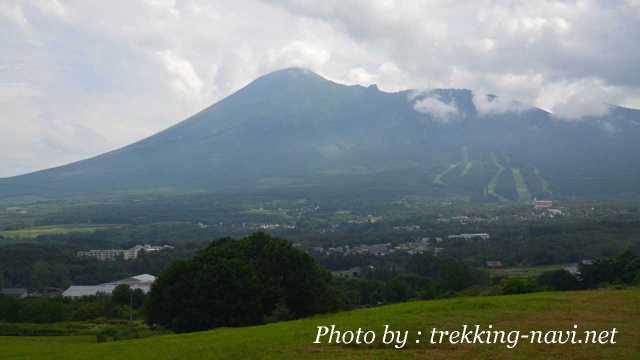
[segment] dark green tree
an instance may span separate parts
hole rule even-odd
[[[561,270],[548,271],[543,273],[539,275],[537,281],[540,286],[545,289],[552,290],[564,291],[569,290],[575,290],[580,288],[580,284],[577,278],[567,271],[560,269]]]
[[[131,290],[128,284],[121,284],[116,286],[112,293],[112,300],[115,304],[122,305],[129,305],[131,300]]]
[[[195,256],[193,260],[177,262],[160,275],[148,296],[146,315],[147,322],[152,325],[161,325],[180,332],[202,330],[220,326],[239,326],[263,323],[266,319],[275,319],[286,313],[288,317],[296,318],[330,310],[336,307],[336,296],[330,288],[331,275],[319,267],[309,255],[291,246],[289,242],[271,237],[262,232],[238,240],[227,238],[214,242]]]
[[[132,297],[132,304],[135,309],[137,309],[141,308],[144,304],[145,299],[145,295],[142,289],[134,289],[131,295]]]

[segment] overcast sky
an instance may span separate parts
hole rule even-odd
[[[321,1],[187,0],[0,0],[0,178],[75,161],[126,145],[168,127],[233,92],[263,73],[290,66],[306,67],[335,81],[352,84],[377,84],[383,90],[444,87],[469,88],[478,93],[493,93],[543,108],[569,121],[605,111],[605,102],[640,108],[640,0],[576,1],[461,1],[325,0]]]

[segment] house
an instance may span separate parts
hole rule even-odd
[[[549,200],[534,200],[533,203],[534,209],[549,209],[553,207],[553,201]]]
[[[77,253],[77,257],[91,257],[95,258],[99,261],[103,261],[121,259],[125,258],[125,254],[126,250],[120,249],[94,249],[96,250],[78,251]]]
[[[361,254],[367,254],[377,256],[383,256],[387,255],[392,252],[390,243],[386,243],[382,244],[362,245],[354,248],[354,253]]]
[[[562,211],[558,209],[554,209],[550,208],[551,209],[547,209],[547,211],[552,217],[555,216],[560,216],[564,215]]]
[[[354,267],[352,268],[347,270],[337,271],[332,271],[332,274],[337,277],[346,278],[351,278],[360,277],[362,273],[362,271],[360,267]]]
[[[0,295],[11,297],[18,299],[24,299],[28,297],[29,297],[29,293],[28,289],[24,288],[4,288],[0,290]]]
[[[562,268],[564,270],[575,276],[575,275],[579,275],[580,273],[578,264],[573,263],[575,264],[570,264]]]
[[[468,234],[464,233],[466,234],[450,235],[449,234],[448,239],[459,239],[470,240],[476,238],[486,240],[490,239],[490,235],[486,233],[480,233]]]
[[[114,287],[118,285],[124,284],[128,285],[132,289],[141,289],[145,294],[149,292],[153,283],[156,279],[156,277],[152,275],[147,274],[143,274],[105,284],[102,285],[114,285]]]
[[[46,288],[30,289],[30,293],[29,296],[32,297],[45,297],[49,298],[61,296],[64,290],[59,288],[51,287],[44,287]]]
[[[500,262],[502,261],[486,261],[485,264],[486,267],[492,269],[498,268],[502,268],[503,266],[504,265]]]
[[[156,279],[155,276],[147,274],[143,274],[135,276],[103,284],[87,286],[71,286],[63,292],[62,296],[65,297],[77,298],[85,296],[110,295],[118,285],[127,284],[132,290],[141,289],[145,294],[149,292],[153,283]]]

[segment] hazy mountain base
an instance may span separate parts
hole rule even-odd
[[[640,167],[636,166],[640,145],[640,111],[613,106],[604,116],[571,121],[557,119],[545,111],[520,105],[492,111],[477,108],[478,95],[468,90],[445,89],[422,92],[408,91],[386,94],[375,87],[347,86],[331,82],[304,69],[287,69],[263,76],[239,91],[175,126],[139,142],[94,158],[52,169],[0,180],[0,198],[60,197],[75,194],[153,191],[172,192],[207,192],[252,191],[259,189],[322,189],[335,190],[364,187],[372,191],[401,190],[406,194],[465,195],[481,200],[526,200],[531,197],[565,196],[608,197],[640,192]],[[418,102],[429,97],[456,110],[445,116],[420,108]]]
[[[618,359],[636,359],[640,353],[640,344],[636,341],[640,328],[640,289],[605,290],[553,293],[540,293],[512,296],[461,298],[445,300],[412,302],[314,317],[306,319],[245,328],[224,328],[210,331],[180,335],[158,336],[144,339],[96,344],[95,337],[0,337],[0,359],[115,359],[120,358],[143,359],[295,359],[414,358],[445,359],[467,357],[482,359],[530,359],[534,358],[591,359],[613,358]],[[542,330],[567,330],[575,323],[583,330],[600,330],[617,328],[619,335],[616,345],[534,345],[521,342],[515,350],[502,345],[439,345],[417,344],[409,340],[406,350],[395,350],[379,344],[368,346],[313,345],[317,326],[335,324],[338,328],[355,330],[359,327],[381,331],[385,323],[393,328],[413,331],[413,338],[416,331],[436,327],[442,329],[459,329],[462,324],[492,325],[496,328],[521,331]]]

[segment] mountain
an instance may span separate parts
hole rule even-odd
[[[536,197],[586,197],[621,196],[640,193],[640,167],[636,158],[640,151],[640,111],[611,105],[607,114],[572,121],[559,119],[545,111],[518,103],[509,103],[494,95],[483,97],[461,89],[410,90],[391,93],[381,91],[375,86],[347,86],[330,81],[308,70],[293,68],[273,72],[257,79],[242,89],[174,126],[134,144],[93,158],[50,169],[0,180],[0,198],[23,196],[57,197],[74,194],[151,191],[196,192],[252,191],[259,189],[362,189],[438,195],[461,195],[488,201],[526,200]]]

